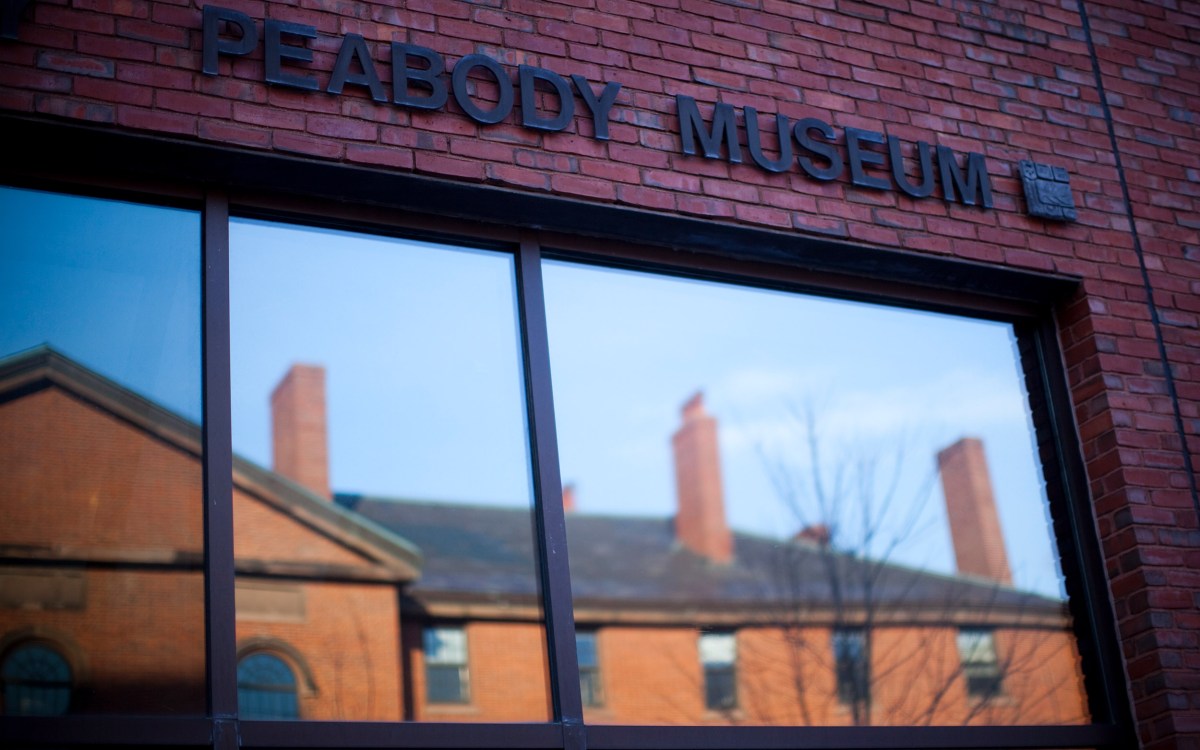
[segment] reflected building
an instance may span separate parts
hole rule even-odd
[[[726,522],[715,421],[698,395],[687,403],[674,439],[677,511],[670,519],[589,514],[565,503],[582,694],[588,722],[632,724],[1026,724],[1087,722],[1087,706],[1065,602],[1012,587],[980,442],[964,439],[939,456],[961,573],[943,575],[877,560],[832,545],[829,530],[814,525],[786,540],[739,532]],[[234,496],[239,706],[242,718],[455,721],[544,721],[552,714],[532,521],[529,510],[331,493],[322,372],[318,367],[297,366],[272,395],[276,470],[235,459]],[[5,714],[205,712],[200,428],[47,348],[0,362],[0,465],[6,521],[0,529],[0,638]]]
[[[0,636],[5,714],[114,713],[205,713],[205,651],[202,534],[201,436],[199,427],[45,347],[0,362],[0,469],[5,522],[0,527]],[[239,655],[238,680],[245,715],[262,717],[399,719],[399,590],[420,575],[420,555],[409,543],[268,470],[237,460],[234,481]]]

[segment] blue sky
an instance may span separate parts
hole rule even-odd
[[[196,212],[0,187],[0,224],[5,230],[0,255],[0,357],[47,343],[104,375],[197,422],[201,418],[200,219]]]

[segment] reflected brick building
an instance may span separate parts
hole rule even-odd
[[[6,520],[0,532],[5,563],[0,574],[0,639],[6,659],[25,644],[46,644],[67,660],[71,713],[202,713],[205,709],[205,648],[201,518],[203,514],[198,427],[47,349],[7,359],[0,368],[0,464]],[[264,651],[282,655],[294,670],[299,713],[312,719],[342,715],[376,719],[399,719],[398,589],[418,575],[420,557],[411,546],[272,473],[246,463],[238,463],[235,497],[238,521],[238,636],[243,654]],[[7,704],[36,689],[5,675],[5,713],[40,713],[43,699],[23,710]]]
[[[589,722],[662,724],[1071,723],[1088,720],[1065,603],[1014,589],[992,568],[950,578],[835,551],[817,528],[785,543],[729,529],[721,495],[715,424],[698,395],[686,405],[675,444],[680,510],[673,520],[568,513],[582,684]],[[329,499],[322,370],[297,366],[272,396],[278,462],[316,486],[308,488],[281,474],[238,460],[234,475],[239,693],[246,718],[471,721],[545,721],[550,714],[546,651],[529,510],[342,495]],[[203,712],[204,665],[198,428],[54,352],[43,348],[0,363],[0,469],[7,478],[2,500],[11,514],[0,532],[0,661],[35,645],[62,657],[67,677],[54,684],[5,674],[6,713]],[[993,512],[979,443],[966,440],[942,454],[948,497],[964,482],[976,489],[955,499],[963,513]],[[955,533],[990,539],[1003,566],[1003,542],[987,523],[958,522]],[[286,434],[299,424],[303,440]]]

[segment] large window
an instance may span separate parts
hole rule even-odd
[[[540,592],[513,255],[507,252],[262,221],[235,220],[230,227],[230,305],[233,466],[235,553],[239,564],[239,638],[286,638],[309,663],[322,694],[305,704],[304,719],[383,721],[547,721],[550,703]],[[505,613],[482,617],[470,628],[479,656],[468,684],[465,631],[431,623],[479,612],[481,607]],[[522,664],[521,691],[512,691],[511,664]],[[414,672],[423,655],[425,688]],[[476,713],[457,710],[470,700]]]
[[[573,505],[565,512],[576,619],[605,623],[608,663],[629,663],[637,678],[608,680],[611,722],[646,724],[872,725],[1075,724],[1089,721],[1089,708],[1052,532],[1014,328],[1007,323],[553,260],[543,267],[561,478],[573,487]],[[960,694],[955,636],[962,621],[985,622],[1020,653],[1002,676],[1012,701],[981,706],[945,697]],[[699,627],[723,630],[702,636],[700,673],[680,669],[685,639]],[[711,712],[737,706],[737,714],[715,718]]]
[[[1054,533],[1071,511],[1055,444],[1042,430],[1052,389],[1042,378],[1054,352],[1034,307],[1013,312],[925,309],[920,295],[860,299],[851,287],[824,297],[794,268],[779,277],[735,264],[701,273],[690,257],[656,253],[654,266],[604,243],[543,248],[541,235],[424,224],[419,239],[375,214],[340,213],[337,228],[303,224],[295,216],[211,199],[205,212],[5,189],[5,220],[18,230],[0,276],[0,430],[8,559],[0,560],[0,646],[3,650],[6,713],[205,714],[166,720],[167,744],[208,743],[232,719],[245,746],[388,745],[565,750],[687,744],[674,727],[711,727],[714,750],[746,745],[742,727],[777,726],[795,747],[812,740],[880,745],[883,726],[918,747],[928,726],[960,728],[937,741],[969,747],[1041,742],[1034,727],[1056,725],[1045,746],[1115,746],[1105,702],[1084,686],[1098,654],[1077,628],[1100,629],[1067,580]],[[51,655],[22,652],[61,632],[87,674],[63,673]],[[67,743],[95,740],[68,716]]]

